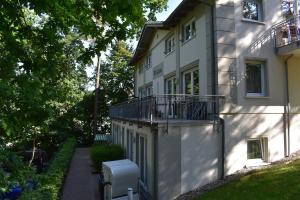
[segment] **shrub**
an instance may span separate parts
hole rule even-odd
[[[118,145],[107,145],[103,144],[101,145],[93,145],[90,150],[90,156],[93,163],[95,169],[99,172],[101,171],[102,162],[117,160],[124,159],[124,151],[122,147]]]
[[[69,167],[69,164],[72,158],[76,143],[76,141],[74,138],[70,138],[63,144],[61,148],[55,156],[51,163],[47,172],[38,176],[38,184],[37,189],[32,192],[26,192],[21,196],[21,200],[58,200],[60,196],[60,190],[63,186],[65,175]]]

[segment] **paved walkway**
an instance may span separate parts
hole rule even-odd
[[[77,148],[74,154],[69,171],[65,183],[61,200],[100,200],[98,189],[97,175],[92,173],[91,161],[89,155],[89,148]]]

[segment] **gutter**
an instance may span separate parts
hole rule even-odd
[[[284,133],[284,141],[285,151],[285,155],[287,158],[290,154],[290,104],[289,91],[288,74],[288,62],[294,55],[292,54],[288,56],[284,61],[285,69],[284,67],[285,75],[285,83],[286,93],[285,100],[284,115],[284,119],[285,123],[284,124],[285,128]]]

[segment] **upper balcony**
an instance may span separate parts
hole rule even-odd
[[[276,36],[275,39],[276,47],[276,51],[278,55],[287,55],[289,54],[300,55],[300,16],[298,15],[290,18],[278,24],[274,27]]]
[[[217,119],[215,114],[219,104],[219,101],[221,97],[217,96],[204,96],[206,97],[187,95],[159,95],[157,96],[151,96],[143,98],[137,98],[115,105],[110,108],[110,117],[113,119],[128,120],[133,121],[153,123],[159,122],[163,122],[171,120],[174,121],[193,121],[206,120],[213,121]]]

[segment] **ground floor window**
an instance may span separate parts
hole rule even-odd
[[[133,146],[132,148],[133,142],[133,131],[132,131],[128,129],[127,130],[127,136],[126,141],[127,139],[126,151],[126,155],[128,159],[133,161]]]
[[[259,159],[265,161],[269,160],[268,159],[268,142],[267,138],[260,138],[256,139],[249,139],[247,142],[247,158],[248,160],[253,159]]]
[[[136,162],[140,169],[141,182],[142,181],[146,186],[147,184],[147,138],[144,136],[140,134],[137,134],[136,139]]]

